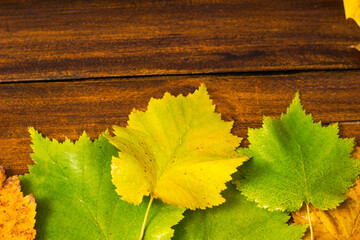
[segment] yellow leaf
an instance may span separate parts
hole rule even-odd
[[[20,182],[17,176],[10,177],[6,180],[5,172],[2,166],[0,166],[0,239],[8,240],[12,239],[17,240],[31,240],[35,238],[36,232],[34,228],[35,223],[36,205],[35,200],[32,194],[24,197],[21,191]]]
[[[146,112],[134,110],[129,117],[128,126],[124,128],[114,126],[115,137],[106,136],[110,142],[120,150],[118,158],[114,157],[112,163],[112,172],[113,182],[119,195],[121,195],[123,200],[136,204],[142,203],[142,197],[150,195],[154,198],[158,198],[167,203],[176,205],[180,207],[193,209],[210,207],[221,204],[226,200],[219,193],[226,188],[225,183],[231,179],[231,174],[235,172],[237,167],[249,158],[244,155],[234,152],[241,142],[241,138],[235,136],[230,133],[233,123],[221,120],[221,115],[214,112],[215,108],[207,92],[205,85],[201,85],[199,89],[185,97],[183,95],[175,96],[165,93],[162,99],[151,99]]]
[[[319,240],[356,240],[360,239],[360,221],[357,220],[360,218],[360,180],[358,179],[355,186],[351,188],[349,193],[347,195],[349,198],[341,204],[335,209],[325,211],[321,211],[310,204],[310,216],[313,228],[314,235],[314,239]],[[296,224],[308,224],[308,220],[306,207],[304,205],[303,208],[292,214]],[[360,159],[360,149],[358,146],[352,157]],[[310,239],[310,232],[308,231],[303,239]]]
[[[345,0],[343,1],[344,3],[345,15],[346,19],[352,18],[360,27],[360,0]],[[355,48],[360,51],[360,44],[356,44]]]
[[[350,18],[354,19],[356,23],[360,26],[360,0],[344,0],[344,6],[346,19]]]

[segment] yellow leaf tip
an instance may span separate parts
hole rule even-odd
[[[295,94],[294,101],[298,103],[300,103],[300,93],[298,90]]]
[[[199,90],[206,91],[207,91],[207,88],[205,83],[201,83],[199,87]]]
[[[200,92],[198,93],[203,94],[209,96],[207,88],[205,84],[203,83],[201,83],[199,87],[195,92]]]
[[[34,135],[39,134],[40,134],[34,127],[30,126],[28,129],[28,131],[30,134],[30,136],[32,136],[32,139]]]

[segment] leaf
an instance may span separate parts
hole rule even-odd
[[[356,147],[352,155],[353,158],[356,159],[360,159],[360,147]]]
[[[360,180],[358,179],[355,186],[351,188],[349,193],[346,195],[349,197],[345,202],[341,203],[339,207],[335,209],[324,211],[317,209],[313,206],[310,207],[310,216],[312,223],[314,234],[314,238],[317,240],[355,240],[360,239],[360,224],[359,220],[360,214]],[[303,208],[292,214],[296,224],[308,224],[308,218],[306,208]],[[360,159],[360,148],[357,146],[357,150],[353,157]],[[303,239],[310,239],[310,234],[308,231]]]
[[[307,226],[288,226],[287,222],[290,217],[288,213],[278,212],[273,212],[257,207],[255,203],[246,200],[231,184],[222,194],[226,199],[226,203],[220,206],[205,210],[185,211],[185,218],[175,228],[175,233],[174,240],[218,240],[225,239],[238,240],[243,239],[252,240],[264,240],[268,239],[287,240],[292,240],[299,239],[303,236]]]
[[[347,19],[351,18],[355,20],[355,21],[360,27],[360,0],[344,0],[344,5],[345,15],[346,19]]]
[[[88,240],[115,239],[124,239],[129,240],[138,239],[147,205],[147,199],[143,204],[136,206],[120,200],[111,181],[111,170],[110,166],[112,156],[117,154],[118,150],[109,143],[105,137],[101,136],[92,143],[85,133],[74,144],[67,139],[62,143],[43,138],[38,132],[30,128],[33,143],[32,147],[34,152],[31,156],[36,164],[29,167],[30,173],[25,175],[21,178],[23,188],[27,191],[32,191],[38,202],[38,213],[36,227],[38,231],[38,239],[53,240],[75,240],[84,239]],[[174,233],[171,227],[182,219],[183,210],[160,202],[156,201],[151,209],[144,239],[170,239]]]
[[[321,127],[321,122],[314,123],[311,115],[306,115],[300,102],[299,93],[297,93],[286,114],[282,114],[280,119],[272,119],[264,116],[263,126],[259,129],[249,129],[248,135],[250,144],[248,149],[238,149],[242,152],[253,157],[243,169],[246,173],[239,187],[249,200],[257,202],[259,206],[267,208],[271,210],[292,211],[298,210],[304,203],[311,203],[316,207],[323,210],[330,208],[335,208],[338,204],[346,199],[345,195],[356,179],[360,171],[358,161],[351,158],[350,154],[353,150],[354,139],[346,139],[338,138],[338,125],[336,124],[325,127]]]
[[[352,18],[360,27],[360,0],[343,0],[346,19]],[[360,44],[359,43],[356,47],[359,51],[360,49]]]
[[[230,133],[233,123],[221,121],[221,115],[214,112],[215,107],[209,97],[205,85],[201,85],[199,89],[185,97],[181,95],[175,97],[166,92],[162,99],[151,99],[146,112],[134,110],[129,117],[128,126],[124,128],[114,126],[115,137],[107,136],[110,142],[120,149],[119,156],[112,159],[112,170],[113,182],[119,195],[121,195],[123,200],[136,204],[141,203],[143,196],[150,196],[161,199],[163,202],[176,205],[180,207],[193,209],[209,207],[223,203],[225,199],[219,193],[226,188],[225,183],[231,179],[231,175],[241,163],[249,158],[235,152],[242,139]]]
[[[35,222],[36,209],[36,205],[35,200],[32,194],[24,197],[21,191],[20,182],[18,176],[14,176],[7,179],[6,178],[5,172],[2,166],[0,166],[0,239],[31,240],[35,238],[36,232],[34,228]]]

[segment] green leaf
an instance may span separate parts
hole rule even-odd
[[[141,203],[143,196],[150,195],[167,203],[176,205],[180,207],[193,209],[211,207],[225,202],[220,192],[226,188],[226,182],[231,181],[231,174],[236,172],[238,166],[249,158],[235,151],[242,139],[230,133],[234,122],[226,122],[221,119],[221,115],[215,112],[215,108],[207,92],[206,87],[202,84],[199,89],[185,97],[183,95],[175,96],[165,93],[163,99],[151,99],[146,112],[134,110],[130,115],[127,128],[114,126],[115,137],[107,136],[110,142],[120,149],[119,157],[113,157],[112,168],[113,183],[117,187],[116,191],[121,195],[123,200],[136,204]]]
[[[42,137],[38,132],[30,128],[33,143],[32,147],[34,152],[31,156],[36,164],[29,167],[30,173],[21,177],[21,182],[25,191],[33,193],[38,202],[36,228],[38,233],[36,239],[55,240],[71,240],[130,239],[138,239],[147,206],[148,198],[139,207],[120,200],[111,181],[110,167],[112,155],[117,155],[118,150],[110,144],[106,138],[102,136],[93,142],[84,133],[77,142],[73,143],[66,139],[64,143],[60,143],[55,140],[51,141]],[[144,239],[170,239],[174,233],[171,227],[182,219],[183,210],[173,206],[167,205],[158,201],[154,201],[149,217]]]
[[[285,240],[300,240],[304,233],[307,226],[295,226],[286,224],[290,217],[287,213],[279,212],[273,212],[257,207],[255,203],[246,200],[231,184],[222,194],[227,199],[223,205],[206,210],[186,211],[184,219],[175,228],[175,233],[174,240],[238,240],[242,239],[253,240],[264,240],[268,239]]]
[[[320,123],[314,123],[311,115],[306,115],[300,102],[299,93],[297,93],[286,114],[282,114],[280,119],[272,119],[264,116],[263,126],[259,129],[249,129],[248,135],[250,144],[248,149],[239,149],[239,151],[253,157],[242,169],[245,173],[245,177],[237,187],[251,200],[257,202],[259,206],[272,210],[293,211],[300,209],[304,202],[311,203],[316,207],[323,210],[335,207],[347,197],[343,194],[348,193],[348,188],[353,185],[360,171],[358,161],[350,157],[354,144],[354,139],[343,139],[338,137],[338,124],[322,127]]]

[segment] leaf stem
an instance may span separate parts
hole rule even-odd
[[[311,240],[314,240],[313,231],[311,220],[310,213],[309,204],[306,202],[305,202],[307,210],[307,214],[309,223],[310,232],[311,238]]]
[[[150,199],[148,205],[145,215],[142,227],[141,232],[139,239],[140,240],[142,240],[144,235],[146,223],[148,216],[150,208],[152,204],[153,200],[154,199],[152,195],[150,195]]]

